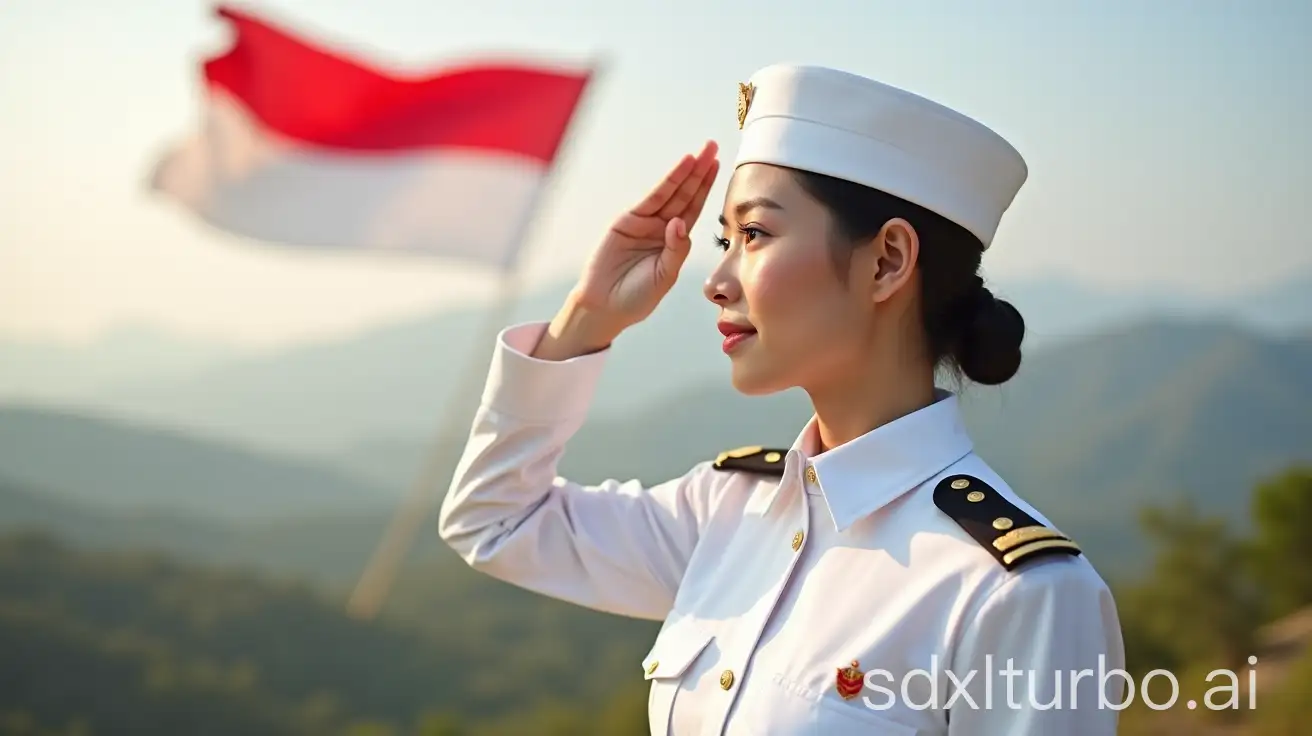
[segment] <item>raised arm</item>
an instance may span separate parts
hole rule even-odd
[[[713,502],[716,478],[701,464],[682,477],[648,488],[635,481],[608,480],[588,486],[557,477],[557,464],[569,439],[581,427],[606,353],[598,353],[555,362],[532,358],[529,354],[546,326],[525,324],[501,334],[485,393],[466,450],[440,514],[440,534],[472,567],[495,577],[546,595],[607,612],[655,620],[664,619]]]
[[[699,156],[686,156],[641,203],[618,218],[559,314],[551,323],[514,327],[500,334],[490,373],[466,449],[441,510],[439,524],[442,538],[476,569],[536,592],[607,612],[658,620],[668,613],[689,558],[716,501],[719,477],[703,463],[681,477],[647,489],[635,481],[608,480],[588,486],[558,477],[556,467],[568,441],[582,426],[611,343],[625,328],[646,318],[671,288],[690,249],[688,230],[702,209],[718,168],[714,143],[708,143]]]

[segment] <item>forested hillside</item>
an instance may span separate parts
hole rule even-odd
[[[504,736],[518,734],[621,736],[644,733],[645,690],[638,666],[656,625],[594,614],[543,599],[446,563],[412,565],[382,620],[365,623],[342,614],[342,591],[191,564],[152,553],[81,551],[40,533],[0,535],[0,722],[0,734],[23,736],[157,733],[352,736]],[[1231,736],[1284,736],[1304,733],[1306,698],[1312,695],[1312,650],[1303,629],[1267,625],[1312,613],[1312,582],[1300,561],[1312,557],[1305,531],[1312,523],[1312,467],[1272,477],[1255,490],[1249,523],[1239,524],[1179,507],[1146,510],[1142,529],[1153,551],[1140,578],[1116,584],[1131,673],[1141,678],[1151,669],[1166,668],[1180,677],[1179,702],[1205,697],[1208,670],[1223,666],[1244,673],[1248,655],[1258,656],[1259,708],[1224,711],[1147,708],[1140,695],[1124,715],[1124,734],[1222,733]],[[1160,704],[1171,694],[1155,686],[1152,697]],[[1273,627],[1296,633],[1274,638]]]
[[[643,700],[635,690],[647,627],[547,606],[495,586],[480,593],[446,579],[429,580],[443,594],[410,604],[408,613],[375,623],[358,622],[343,615],[340,598],[300,585],[181,564],[153,554],[77,552],[42,534],[0,536],[0,727],[0,733],[181,734],[201,736],[395,733],[452,736],[477,723],[477,733],[642,734]],[[597,708],[603,717],[583,729],[577,715]]]
[[[409,482],[425,448],[410,437],[362,440],[351,455],[288,457],[169,431],[65,413],[10,408],[0,418],[0,735],[189,733],[387,736],[644,733],[645,692],[639,666],[657,626],[580,610],[477,575],[440,543],[429,519],[378,621],[357,621],[344,614],[346,598],[388,523],[395,492]],[[1264,707],[1259,714],[1157,714],[1139,705],[1126,712],[1126,734],[1216,733],[1273,736],[1300,733],[1312,662],[1298,636],[1273,645],[1264,630],[1312,606],[1306,529],[1312,528],[1312,474],[1287,469],[1312,466],[1312,341],[1274,339],[1215,324],[1156,322],[1036,353],[1006,388],[969,390],[962,399],[980,451],[1020,491],[1075,537],[1115,586],[1133,669],[1181,672],[1183,701],[1196,670],[1236,663],[1257,652]],[[691,386],[641,413],[587,424],[563,457],[562,472],[582,480],[621,476],[658,482],[731,445],[789,443],[809,412],[801,394],[751,400],[719,385]],[[441,447],[450,464],[460,445]]]

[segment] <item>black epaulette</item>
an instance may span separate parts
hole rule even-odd
[[[947,477],[937,484],[934,493],[934,501],[937,507],[951,518],[992,555],[1010,572],[1023,563],[1052,555],[1079,555],[1082,551],[1074,542],[1059,532],[1040,523],[986,483],[974,476],[960,474]]]
[[[728,470],[748,472],[768,475],[781,478],[784,470],[784,459],[788,450],[749,446],[719,453],[712,466],[718,470]]]

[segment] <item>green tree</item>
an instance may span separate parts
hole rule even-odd
[[[1252,500],[1252,512],[1255,534],[1250,546],[1250,557],[1254,575],[1264,589],[1267,620],[1275,619],[1312,604],[1312,479],[1312,467],[1299,467],[1268,479],[1255,489]]]
[[[396,736],[396,730],[388,724],[375,721],[359,721],[348,726],[343,732],[343,736]]]
[[[1170,655],[1174,666],[1183,663],[1211,663],[1221,667],[1239,668],[1252,650],[1254,632],[1260,619],[1260,599],[1245,564],[1245,543],[1233,536],[1223,519],[1203,516],[1191,501],[1180,501],[1172,508],[1147,508],[1140,518],[1156,552],[1150,574],[1127,595],[1135,621],[1135,642],[1140,646],[1151,640],[1158,656]]]
[[[458,716],[452,713],[428,713],[420,718],[416,731],[414,736],[468,736],[469,733]]]
[[[608,702],[605,708],[598,714],[595,726],[596,734],[607,736],[645,736],[650,732],[647,709],[649,689],[646,682],[639,677],[635,677],[635,682],[620,689]]]
[[[1160,613],[1156,608],[1157,602],[1153,589],[1146,585],[1125,585],[1116,587],[1115,594],[1125,650],[1127,671],[1138,678],[1155,669],[1164,669],[1174,672],[1180,671],[1187,663],[1181,659],[1179,647],[1173,646],[1169,640],[1169,623],[1163,622]]]
[[[1312,648],[1308,648],[1291,666],[1272,693],[1260,693],[1254,715],[1254,736],[1302,736],[1310,732],[1307,708],[1312,701]]]

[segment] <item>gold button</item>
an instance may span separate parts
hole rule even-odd
[[[803,532],[799,531],[794,534],[792,541],[792,549],[796,551],[800,550],[804,539],[804,536]]]
[[[952,489],[961,490],[967,488],[971,483],[966,479],[956,479],[951,484]]]
[[[659,665],[659,661],[653,661],[646,670],[647,674],[651,674],[655,672]]]
[[[734,682],[734,675],[731,670],[725,669],[720,676],[720,684],[723,690],[729,690],[732,686]]]
[[[780,453],[776,452],[771,452],[764,455],[764,460],[769,463],[773,463],[778,462],[781,458]]]
[[[1013,525],[1013,521],[1006,517],[999,517],[993,521],[993,527],[998,530],[1005,530],[1010,529]]]
[[[816,471],[813,466],[807,466],[805,473],[805,477],[806,481],[813,484],[818,482],[818,477]]]
[[[978,502],[983,500],[985,496],[984,492],[977,491],[973,491],[966,496],[966,497],[969,502]]]

